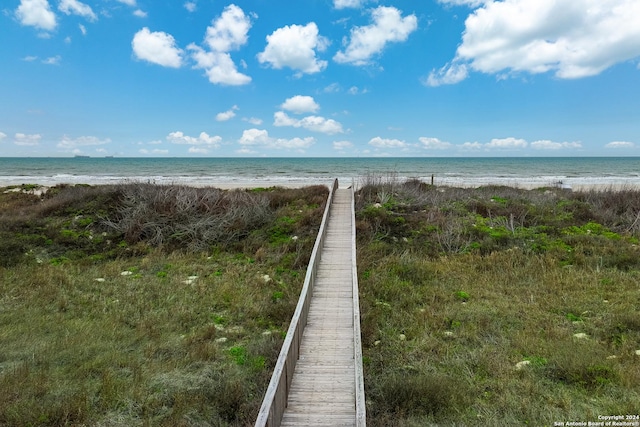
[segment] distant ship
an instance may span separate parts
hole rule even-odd
[[[90,158],[90,156],[88,155],[75,155],[74,158]]]

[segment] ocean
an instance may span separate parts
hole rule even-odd
[[[517,158],[268,158],[78,158],[0,158],[0,186],[27,184],[54,185],[63,183],[76,184],[112,184],[130,181],[199,186],[215,186],[223,188],[242,187],[328,185],[337,177],[341,185],[362,183],[366,176],[392,176],[399,179],[414,178],[438,185],[463,186],[506,185],[527,188],[562,185],[579,188],[585,186],[629,186],[640,187],[640,157]]]

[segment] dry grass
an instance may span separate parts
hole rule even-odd
[[[216,189],[191,189],[133,184],[122,187],[60,187],[43,197],[0,192],[0,228],[4,241],[16,248],[0,269],[0,426],[48,426],[81,425],[112,426],[193,426],[252,425],[258,410],[297,299],[328,191],[316,186],[302,190],[268,189],[255,192],[222,192]],[[207,216],[241,232],[217,238],[196,233],[199,244],[179,246],[185,237],[174,235],[176,222],[197,229]],[[135,208],[143,209],[149,223],[164,223],[162,246],[153,233],[126,234],[128,223],[148,227]]]
[[[636,414],[640,397],[640,360],[635,351],[640,349],[640,331],[637,233],[632,226],[638,193],[566,193],[553,189],[528,191],[496,187],[473,190],[430,187],[411,182],[409,194],[397,182],[384,205],[373,187],[363,194],[358,219],[360,293],[369,426],[456,425],[552,425],[556,421],[597,421],[598,414]]]

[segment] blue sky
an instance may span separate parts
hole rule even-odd
[[[496,156],[640,156],[640,3],[636,0],[286,0],[254,0],[230,2],[215,0],[2,0],[0,14],[0,156],[203,156],[402,156],[419,157]]]

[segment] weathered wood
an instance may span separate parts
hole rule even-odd
[[[255,426],[365,426],[364,395],[355,242],[354,189],[337,189],[337,181],[334,185],[312,257],[302,293],[268,390]],[[287,376],[287,381],[275,380],[275,375]],[[286,395],[286,404],[282,407],[282,394]]]

